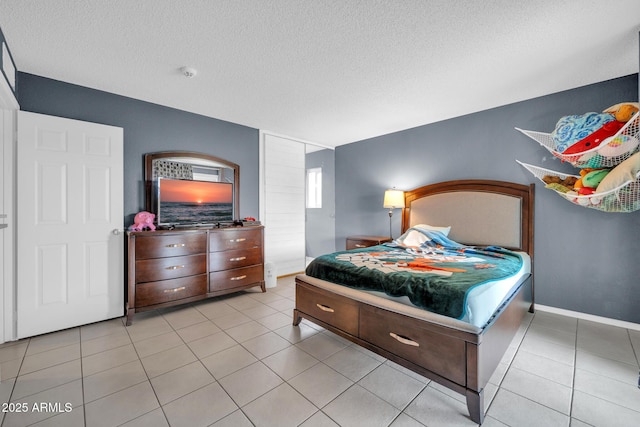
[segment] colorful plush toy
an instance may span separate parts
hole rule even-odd
[[[546,175],[541,179],[546,183],[545,187],[565,194],[586,195],[594,194],[600,183],[609,173],[611,169],[592,169],[586,168],[580,170],[580,178],[570,175],[563,179],[558,176],[552,175]]]
[[[625,155],[625,154],[634,152],[640,143],[640,142],[636,137],[629,135],[619,135],[607,139],[598,150],[598,154],[606,158],[616,157]]]
[[[608,113],[600,113],[591,112],[580,115],[576,115],[564,116],[558,121],[554,130],[551,135],[554,145],[556,151],[564,154],[568,149],[572,148],[571,152],[578,153],[595,147],[595,139],[603,140],[607,137],[614,135],[616,131],[611,132],[612,128],[616,127],[617,123],[613,115]],[[610,125],[596,137],[591,136],[610,122],[615,122]],[[573,148],[574,145],[580,143],[577,147]],[[583,147],[588,144],[589,148]]]
[[[624,126],[624,123],[616,120],[611,120],[603,125],[599,128],[570,146],[561,153],[566,154],[578,154],[592,149],[601,145],[604,141],[613,136]]]
[[[156,215],[146,211],[141,211],[135,215],[134,220],[134,224],[129,227],[129,231],[142,231],[148,229],[151,231],[155,231],[156,227],[153,223]]]
[[[554,189],[563,193],[574,189],[575,184],[578,179],[574,176],[570,175],[563,179],[558,176],[554,175],[545,175],[542,179],[546,184],[546,188]]]
[[[603,152],[597,152],[604,157],[613,157],[627,152],[635,148],[636,139],[624,136],[614,137],[620,130],[640,109],[640,103],[634,102],[624,102],[612,106],[599,113],[591,112],[580,115],[571,115],[562,117],[557,123],[552,134],[555,150],[564,155],[575,155],[589,151],[600,146]]]
[[[589,172],[582,177],[582,182],[584,187],[591,188],[595,190],[603,179],[610,171],[609,169],[596,169],[598,170],[593,170]]]
[[[608,113],[613,114],[616,120],[624,123],[628,122],[635,113],[639,111],[640,107],[640,103],[634,102],[624,102],[612,106],[604,110],[604,113]]]
[[[580,170],[580,177],[575,183],[573,189],[581,195],[588,195],[594,193],[597,187],[600,182],[608,173],[610,169],[596,169],[586,168]]]

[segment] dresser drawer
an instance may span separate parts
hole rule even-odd
[[[261,247],[262,245],[262,228],[249,229],[235,228],[233,229],[225,229],[217,231],[212,231],[210,234],[209,250],[212,252],[224,251],[244,248]]]
[[[256,265],[254,266],[234,269],[209,273],[210,277],[209,292],[214,292],[222,290],[240,287],[254,283],[258,283],[264,281],[264,269],[263,265]]]
[[[141,307],[173,301],[181,299],[201,295],[205,295],[207,291],[207,274],[201,274],[201,275],[161,281],[145,283],[136,285],[136,306]]]
[[[193,275],[206,273],[206,254],[150,259],[136,260],[135,265],[135,279],[137,283],[171,279]]]
[[[249,249],[229,250],[229,251],[210,253],[209,256],[209,271],[217,271],[254,265],[258,264],[262,264],[262,247],[256,247]]]
[[[465,360],[465,341],[428,330],[421,321],[363,304],[360,308],[360,338],[416,364],[426,368],[437,374],[450,379],[462,385],[466,385]]]
[[[193,254],[206,253],[206,232],[200,233],[188,233],[161,235],[136,236],[135,241],[135,252],[137,260],[188,255]]]
[[[333,294],[326,293],[320,289],[313,289],[297,283],[296,288],[296,308],[304,313],[335,327],[354,336],[358,336],[359,326],[359,303],[349,299]]]

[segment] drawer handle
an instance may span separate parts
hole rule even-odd
[[[318,303],[318,304],[315,305],[321,310],[327,312],[333,313],[335,310],[329,307],[322,305]]]
[[[167,289],[162,292],[166,293],[173,293],[181,291],[186,289],[186,287],[182,286],[184,287],[180,287],[171,289]]]
[[[229,261],[235,262],[245,260],[246,258],[246,256],[242,256],[240,257],[230,258]]]
[[[186,245],[183,243],[178,243],[174,244],[169,244],[165,246],[168,248],[174,248],[183,247]]]
[[[246,240],[246,238],[239,238],[235,239],[231,239],[230,242],[233,243],[238,242],[242,242]]]
[[[185,265],[174,265],[176,266],[171,266],[165,268],[168,270],[176,270],[181,268],[185,268]]]
[[[355,244],[355,247],[360,248],[364,248],[368,246],[361,244],[360,244]]]
[[[390,336],[398,341],[403,344],[412,346],[419,347],[419,343],[416,342],[410,339],[396,334],[392,332],[391,331]]]
[[[248,276],[246,275],[243,275],[239,276],[230,278],[230,280],[235,281],[244,279]]]

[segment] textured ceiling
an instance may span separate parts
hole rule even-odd
[[[210,0],[0,0],[0,23],[19,71],[30,73],[156,103],[329,146],[343,144],[638,72],[639,58],[640,0],[534,0],[524,1],[502,0]],[[186,65],[198,69],[197,76],[188,80],[178,70]]]

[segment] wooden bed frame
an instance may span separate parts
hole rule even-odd
[[[297,325],[304,318],[386,358],[466,396],[467,407],[472,420],[480,424],[484,421],[484,388],[501,360],[528,310],[533,313],[533,280],[530,274],[520,280],[515,292],[502,304],[485,328],[478,328],[467,323],[374,296],[370,294],[303,275],[296,276],[296,307],[293,313],[293,324]],[[511,249],[527,252],[531,258],[531,271],[533,272],[533,211],[534,195],[533,186],[499,181],[479,180],[458,180],[429,185],[405,193],[406,207],[403,211],[402,232],[419,223],[452,227],[449,237],[458,242],[473,245],[495,244]]]

